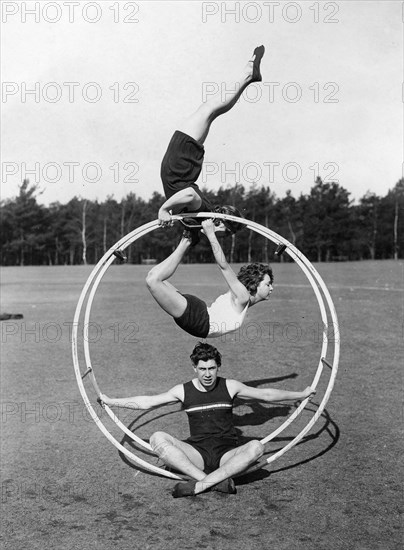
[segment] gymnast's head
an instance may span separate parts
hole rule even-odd
[[[272,269],[268,264],[260,263],[251,263],[242,267],[241,267],[237,275],[238,280],[245,286],[253,300],[253,302],[256,302],[264,300],[268,300],[273,289],[274,278]]]
[[[205,343],[199,342],[194,348],[190,356],[191,361],[193,366],[197,368],[199,361],[207,362],[207,361],[211,360],[215,361],[218,368],[221,366],[221,355],[219,351],[213,346],[209,344]]]

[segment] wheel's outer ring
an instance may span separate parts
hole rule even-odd
[[[312,427],[321,415],[327,403],[333,388],[338,368],[340,351],[339,325],[335,308],[327,287],[318,272],[307,258],[290,242],[275,232],[255,222],[225,214],[214,213],[214,217],[244,224],[248,229],[252,230],[277,244],[282,244],[286,246],[286,252],[299,266],[309,281],[315,294],[320,310],[323,327],[322,335],[323,339],[320,356],[316,372],[311,387],[316,388],[323,370],[324,363],[330,366],[331,372],[326,390],[316,412],[308,423],[293,440],[275,454],[266,459],[266,463],[271,463],[289,450],[300,441]],[[88,397],[83,381],[84,377],[88,375],[98,396],[100,395],[100,390],[95,377],[90,355],[89,338],[84,338],[84,353],[87,370],[82,374],[79,361],[78,340],[80,318],[84,304],[87,299],[84,317],[84,328],[89,326],[92,304],[98,287],[105,273],[115,259],[114,250],[124,250],[135,241],[159,227],[159,220],[154,220],[136,229],[125,236],[112,246],[104,255],[93,269],[84,286],[78,301],[73,321],[72,338],[72,351],[75,374],[79,389],[86,407],[97,426],[112,444],[129,459],[145,470],[175,479],[182,479],[182,477],[154,465],[140,458],[121,444],[115,438],[107,429],[95,411]],[[130,438],[147,450],[152,451],[150,445],[137,436],[124,425],[108,406],[104,405],[105,410],[116,425]],[[278,435],[300,415],[308,402],[306,398],[288,419],[272,433],[260,440],[262,444],[269,442]],[[334,344],[332,365],[326,359],[328,345],[329,315],[334,331]],[[185,214],[172,216],[173,221],[181,220],[190,217],[199,217],[203,218],[212,217],[212,213],[203,212],[196,214]],[[326,309],[323,296],[327,305]]]

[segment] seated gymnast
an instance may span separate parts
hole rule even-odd
[[[196,377],[184,384],[176,385],[165,393],[149,396],[140,396],[112,399],[101,393],[100,402],[109,406],[146,410],[154,407],[181,402],[188,416],[190,436],[184,442],[164,432],[155,432],[150,438],[150,444],[153,450],[166,465],[190,477],[190,481],[176,484],[172,494],[174,498],[193,496],[211,489],[225,493],[236,494],[236,489],[233,477],[243,472],[263,455],[264,447],[258,440],[253,440],[243,445],[238,445],[237,433],[234,426],[232,409],[234,398],[251,399],[266,402],[295,401],[313,397],[316,391],[309,386],[302,391],[289,391],[270,388],[253,388],[235,380],[219,377],[218,373],[221,366],[221,355],[216,348],[206,343],[197,343],[190,357]]]
[[[246,317],[247,310],[251,307],[260,302],[269,300],[273,287],[273,275],[271,267],[267,264],[257,263],[248,264],[240,269],[237,276],[227,261],[215,233],[222,228],[216,226],[211,218],[202,221],[203,231],[210,243],[215,260],[229,288],[228,292],[219,296],[209,308],[204,301],[193,295],[180,293],[168,280],[175,272],[188,248],[192,245],[192,239],[189,232],[185,231],[180,243],[171,255],[162,262],[151,269],[146,279],[146,283],[150,292],[162,309],[172,316],[176,324],[185,331],[193,336],[200,338],[213,338],[239,330]]]
[[[260,46],[255,49],[251,60],[247,64],[238,80],[226,89],[234,91],[227,93],[223,102],[220,93],[211,97],[205,102],[190,116],[183,121],[173,135],[161,164],[161,176],[166,200],[159,210],[158,216],[161,226],[171,225],[171,214],[206,211],[211,212],[216,209],[202,193],[196,182],[201,172],[204,155],[204,142],[209,132],[212,122],[219,116],[229,111],[236,103],[247,86],[251,83],[261,81],[260,64],[265,50],[264,46]],[[217,207],[216,211],[241,217],[239,211],[230,205]],[[235,232],[243,226],[231,221],[226,224],[228,230]]]

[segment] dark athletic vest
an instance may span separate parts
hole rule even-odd
[[[188,416],[189,425],[191,437],[187,440],[196,442],[208,439],[212,437],[227,438],[234,439],[237,443],[237,433],[234,427],[232,410],[233,404],[233,400],[228,392],[225,379],[218,377],[215,388],[210,391],[204,392],[198,391],[191,380],[184,384],[184,399],[183,406]]]

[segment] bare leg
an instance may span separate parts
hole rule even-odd
[[[184,255],[191,244],[190,239],[183,237],[174,252],[162,262],[153,268],[148,274],[146,279],[146,283],[150,292],[159,305],[170,315],[175,318],[180,317],[185,311],[187,304],[186,299],[167,281],[175,272],[181,262]]]
[[[264,47],[260,46],[254,50],[253,58],[247,64],[238,80],[227,85],[224,101],[222,101],[221,92],[211,97],[197,109],[198,110],[185,120],[178,129],[189,135],[202,144],[203,144],[209,132],[210,127],[213,121],[219,116],[229,111],[236,103],[247,86],[253,82],[261,80],[260,67],[260,62],[264,52]]]
[[[179,440],[164,432],[155,432],[150,438],[150,444],[153,450],[165,464],[178,470],[196,480],[202,480],[206,475],[203,471],[204,466],[204,462],[201,455],[195,448],[188,444]]]
[[[195,494],[205,491],[222,481],[235,475],[240,473],[248,468],[248,467],[262,456],[264,449],[262,444],[257,440],[253,440],[242,446],[228,452],[222,457],[220,465],[218,469],[204,477],[204,479],[198,481],[195,486]]]

